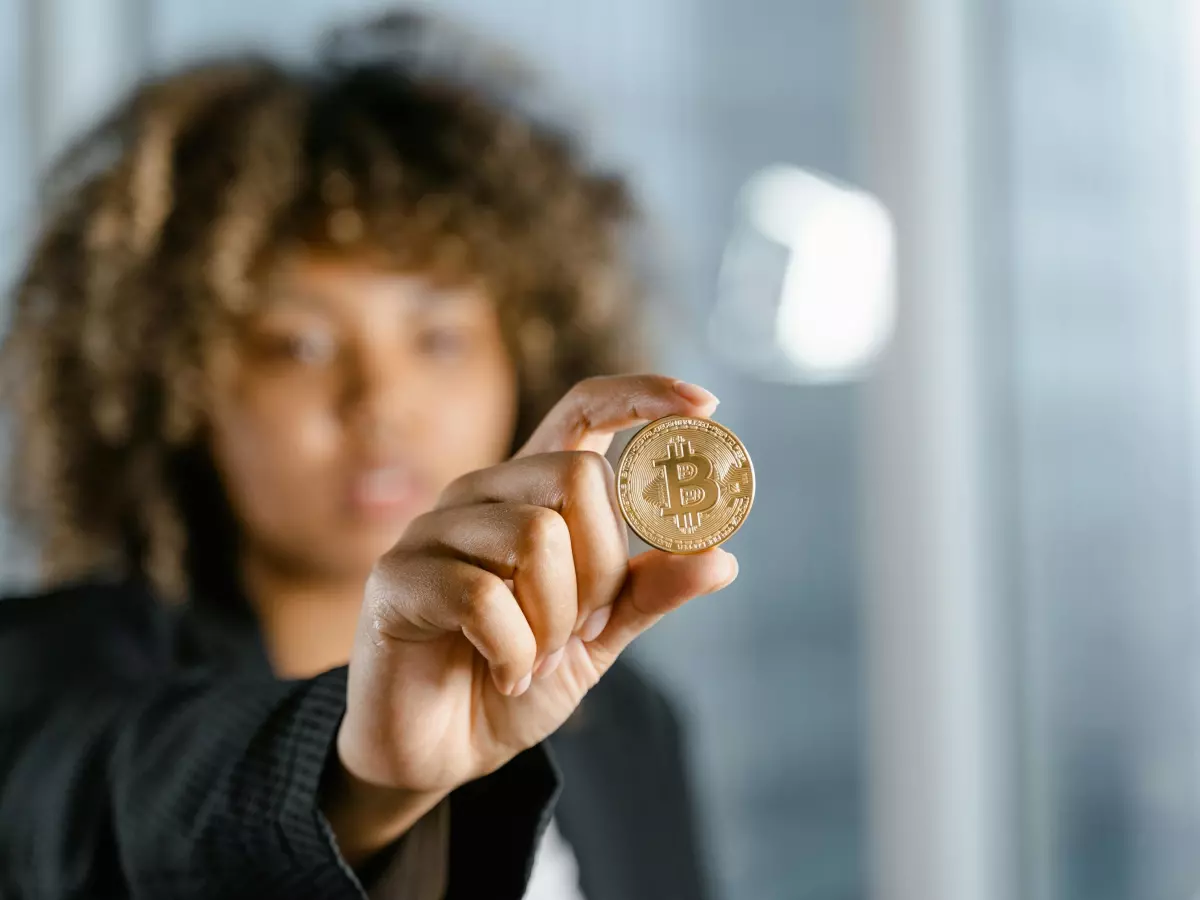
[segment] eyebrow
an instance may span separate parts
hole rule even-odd
[[[270,311],[276,309],[298,307],[306,307],[323,311],[330,305],[318,295],[307,291],[301,291],[276,289],[266,291],[256,310],[258,312]]]
[[[418,311],[438,308],[475,305],[487,301],[487,297],[467,286],[429,286],[419,288],[399,287],[394,291],[388,291],[391,301]],[[280,284],[266,290],[263,301],[257,309],[261,311],[299,306],[322,312],[328,311],[337,302],[331,303],[324,294],[307,289],[291,287],[285,284]]]

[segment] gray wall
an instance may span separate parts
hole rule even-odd
[[[1189,326],[1197,299],[1184,293],[1184,262],[1196,250],[1181,245],[1183,167],[1197,162],[1181,158],[1185,117],[1198,114],[1181,103],[1181,0],[1013,0],[1004,24],[1010,36],[1002,76],[1007,87],[1008,236],[1015,463],[1013,527],[1018,551],[1015,588],[1023,675],[1029,896],[1038,900],[1092,900],[1194,896],[1200,881],[1200,737],[1198,726],[1197,589],[1192,568],[1197,542],[1191,500],[1196,454],[1191,435],[1195,385],[1188,380]]]

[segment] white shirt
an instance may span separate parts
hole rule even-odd
[[[579,872],[576,859],[570,846],[551,820],[536,854],[532,873],[524,900],[586,900],[579,885]]]
[[[398,855],[368,892],[371,900],[440,900],[446,892],[449,839],[449,802],[443,801],[411,828]],[[551,820],[536,853],[525,900],[586,900],[579,885],[577,861],[569,845]]]

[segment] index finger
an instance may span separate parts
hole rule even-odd
[[[575,385],[551,410],[516,456],[567,450],[587,450],[602,454],[606,452],[615,433],[638,424],[669,415],[708,416],[714,411],[719,401],[710,392],[696,385],[659,375],[624,375],[589,378]]]

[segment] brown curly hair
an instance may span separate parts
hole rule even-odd
[[[44,574],[55,581],[109,571],[148,577],[165,596],[181,597],[194,583],[197,528],[213,535],[212,483],[203,470],[203,350],[216,334],[253,309],[259,279],[278,255],[300,248],[382,252],[397,266],[452,278],[481,278],[497,301],[521,383],[518,442],[575,380],[627,368],[633,281],[622,256],[623,235],[635,216],[625,183],[592,167],[568,133],[521,105],[533,84],[519,66],[443,23],[404,13],[333,33],[312,65],[296,66],[261,56],[216,59],[146,82],[64,156],[46,179],[46,221],[16,288],[9,332],[0,351],[0,372],[16,435],[10,487],[16,517],[42,548]]]

